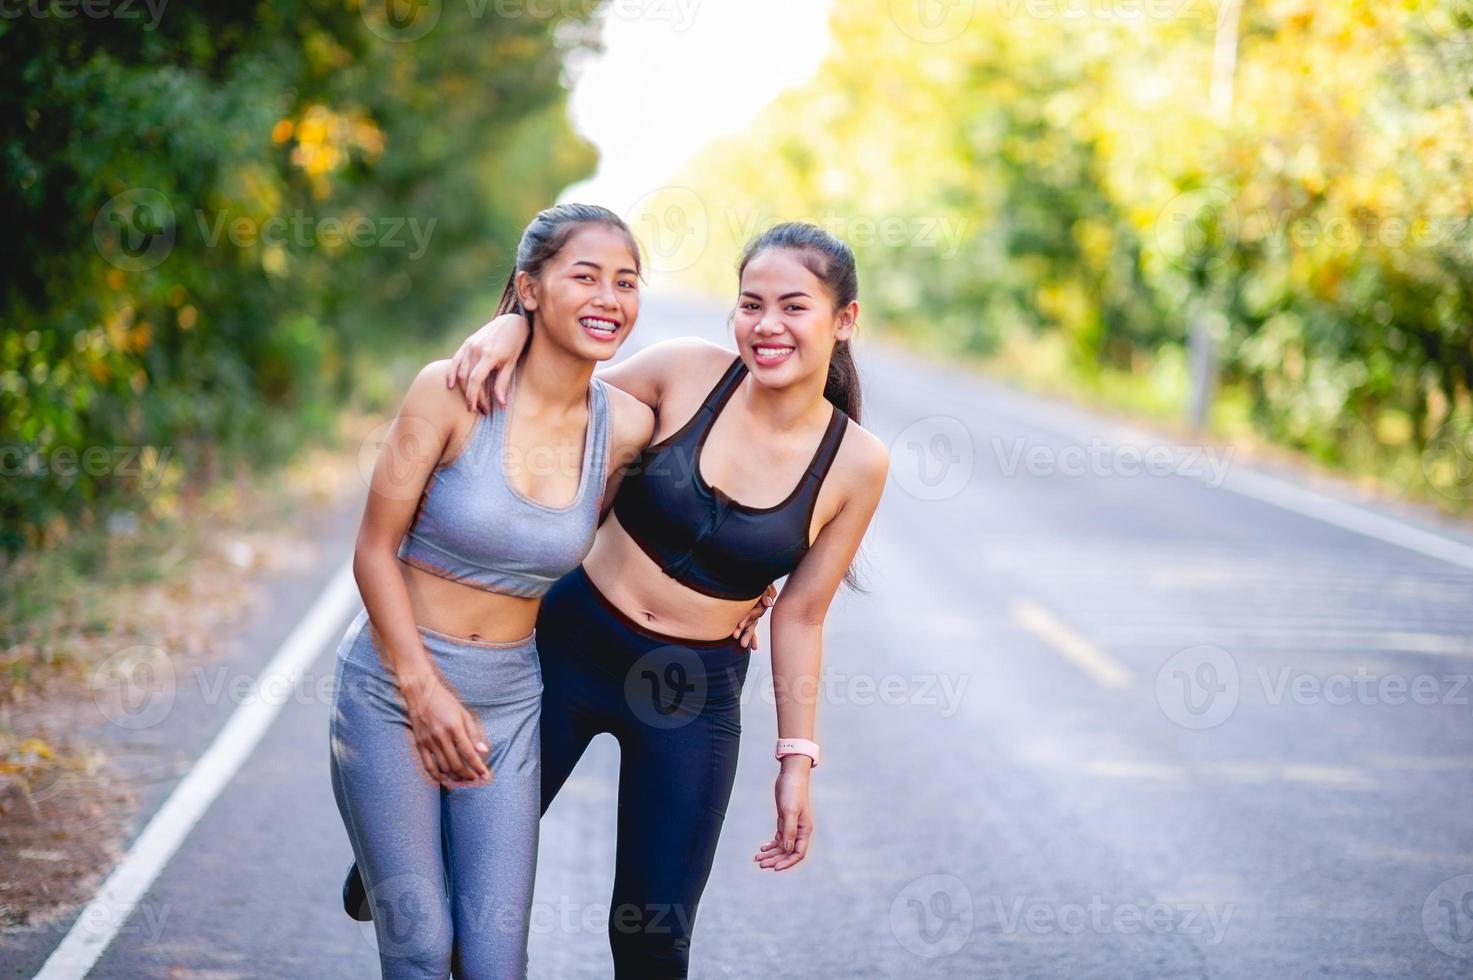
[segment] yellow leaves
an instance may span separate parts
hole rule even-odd
[[[1410,417],[1405,412],[1384,412],[1375,419],[1375,436],[1378,442],[1387,446],[1397,446],[1406,444],[1411,440],[1414,430]]]
[[[294,123],[291,119],[283,118],[274,125],[271,136],[272,142],[276,144],[281,144],[291,139],[294,131]]]
[[[314,30],[307,33],[304,45],[304,50],[311,65],[315,72],[325,74],[345,67],[351,63],[352,55],[325,32]]]
[[[1084,99],[1080,93],[1064,90],[1045,100],[1042,113],[1044,118],[1051,126],[1063,128],[1069,126],[1080,113],[1083,108]]]
[[[1320,267],[1316,272],[1313,278],[1313,286],[1316,292],[1327,300],[1333,300],[1337,298],[1339,287],[1344,277],[1344,269],[1339,261],[1331,260]]]
[[[1091,219],[1077,222],[1074,227],[1074,236],[1088,266],[1095,270],[1102,270],[1107,267],[1113,243],[1113,230],[1103,222]]]
[[[107,347],[113,350],[126,350],[129,346],[129,331],[132,326],[135,315],[135,311],[132,306],[123,306],[107,319],[103,325],[105,342]]]
[[[1316,10],[1312,0],[1277,0],[1266,5],[1266,14],[1277,22],[1280,29],[1305,30],[1313,22]]]
[[[1127,204],[1126,216],[1129,224],[1139,232],[1144,233],[1148,232],[1154,228],[1161,216],[1161,209],[1160,205],[1164,199],[1153,200],[1149,198],[1142,198],[1137,200],[1132,204]]]
[[[292,162],[304,170],[311,176],[321,176],[338,168],[345,158],[342,148],[329,131],[330,113],[320,105],[309,109],[296,131],[297,144],[292,153]]]
[[[1243,6],[1231,118],[1221,121],[1210,102],[1215,3],[1179,5],[1179,15],[1124,22],[1089,3],[1079,23],[1048,16],[980,17],[952,44],[919,45],[895,27],[888,0],[857,0],[835,7],[834,53],[812,81],[784,96],[724,152],[707,154],[682,179],[710,208],[713,244],[729,223],[748,230],[755,222],[727,221],[776,204],[785,216],[866,218],[896,213],[961,215],[969,221],[972,248],[996,235],[995,222],[1032,219],[1009,214],[1008,193],[1042,186],[1059,193],[1062,214],[1078,200],[1090,203],[1071,227],[1080,258],[1070,270],[1009,255],[998,282],[1049,282],[1030,297],[1042,315],[1088,337],[1097,283],[1117,249],[1138,248],[1148,288],[1174,300],[1201,286],[1188,281],[1200,266],[1217,281],[1240,273],[1216,257],[1243,262],[1266,296],[1255,315],[1268,315],[1286,301],[1351,303],[1350,276],[1375,262],[1413,277],[1434,276],[1452,219],[1473,211],[1473,172],[1464,162],[1473,139],[1473,107],[1445,66],[1413,81],[1442,98],[1417,101],[1400,88],[1415,50],[1410,0],[1256,0]],[[893,248],[897,272],[872,261],[883,296],[901,295],[905,277],[944,279],[948,268],[911,249]],[[1279,378],[1314,379],[1303,339],[1281,338],[1265,345],[1259,371]],[[1190,207],[1175,222],[1173,201],[1212,188],[1223,198],[1214,208]],[[702,258],[718,284],[730,282],[725,239]],[[1352,383],[1345,374],[1325,382],[1338,392]],[[1173,249],[1173,228],[1183,228],[1183,249]],[[1291,348],[1281,372],[1279,342]]]
[[[1400,208],[1399,194],[1390,181],[1392,174],[1365,172],[1346,175],[1339,179],[1335,186],[1334,204],[1348,215],[1359,214],[1378,215],[1396,215]]]
[[[1317,195],[1325,189],[1327,182],[1321,167],[1318,147],[1307,143],[1300,147],[1290,160],[1288,171],[1295,177],[1312,193]]]
[[[198,314],[196,309],[193,305],[188,305],[179,310],[177,317],[179,328],[183,331],[191,330],[197,323]]]
[[[273,275],[281,275],[286,272],[288,264],[288,257],[285,249],[279,245],[272,244],[263,248],[261,256],[262,267],[267,272]]]
[[[127,348],[135,352],[140,352],[147,349],[152,340],[152,326],[146,321],[142,321],[127,332]]]
[[[327,181],[328,176],[345,166],[354,152],[371,161],[382,155],[387,138],[371,118],[361,110],[354,108],[339,112],[321,104],[312,104],[305,109],[297,120],[280,120],[273,131],[273,140],[281,133],[286,133],[278,142],[294,137],[296,142],[291,154],[291,161],[312,179],[314,193],[321,197],[325,196],[330,186]]]
[[[56,754],[49,744],[40,738],[31,737],[22,741],[18,747],[20,753],[34,756],[40,759],[51,760],[56,759]]]
[[[1039,311],[1057,323],[1067,334],[1077,334],[1092,328],[1095,320],[1095,309],[1091,298],[1077,280],[1070,279],[1040,286],[1035,294]]]

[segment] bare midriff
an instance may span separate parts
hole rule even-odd
[[[447,579],[399,561],[398,565],[410,597],[416,624],[437,632],[477,642],[499,643],[519,640],[533,634],[540,600],[494,593]]]
[[[709,596],[683,585],[662,571],[620,524],[615,514],[610,513],[583,563],[586,572],[595,586],[630,618],[656,632],[695,640],[711,640],[729,637],[757,599],[728,600]]]

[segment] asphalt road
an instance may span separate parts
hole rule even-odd
[[[814,779],[818,832],[807,864],[781,876],[754,870],[749,855],[773,831],[770,672],[764,646],[749,675],[739,780],[694,939],[693,977],[1332,978],[1473,977],[1473,538],[1401,512],[1394,526],[1303,490],[1307,477],[1266,479],[1230,457],[1201,455],[950,368],[861,344],[867,425],[892,445],[892,478],[865,548],[866,596],[841,595],[829,616],[818,736],[827,754]],[[337,890],[351,854],[329,790],[324,679],[333,676],[330,644],[242,768],[204,814],[95,967],[92,977],[367,977],[377,970],[372,932],[341,915]],[[600,736],[543,822],[531,955],[536,978],[610,976],[603,924],[611,882],[617,745]],[[723,337],[724,310],[671,299],[647,299],[636,341],[677,333]],[[18,976],[38,966],[46,945],[33,940],[0,953]],[[332,565],[348,556],[350,523]],[[261,631],[287,632],[288,616]]]

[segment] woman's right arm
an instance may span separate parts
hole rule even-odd
[[[447,786],[465,785],[491,775],[483,757],[489,748],[479,722],[441,680],[419,636],[410,597],[398,565],[397,550],[417,508],[426,485],[456,429],[457,417],[463,417],[459,399],[439,383],[447,366],[443,361],[430,364],[418,374],[386,435],[374,467],[367,502],[355,546],[353,571],[372,625],[382,642],[382,653],[403,695],[416,746],[428,774]]]
[[[530,336],[528,321],[518,314],[503,314],[486,324],[462,343],[451,361],[445,376],[446,388],[463,386],[466,405],[473,411],[489,412],[492,397],[504,407],[509,391],[511,371],[502,369],[515,365]],[[597,373],[602,380],[634,396],[657,413],[668,382],[680,371],[690,372],[695,359],[700,358],[727,363],[734,353],[699,338],[676,338],[656,343],[611,366],[600,368]],[[494,373],[495,377],[488,389],[487,379]]]

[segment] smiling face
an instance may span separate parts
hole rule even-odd
[[[732,320],[737,345],[757,384],[783,388],[816,374],[825,380],[835,342],[851,338],[858,309],[857,301],[836,310],[832,290],[804,263],[804,256],[791,248],[771,248],[751,258],[742,273],[737,307]]]
[[[535,280],[524,272],[517,275],[517,287],[524,309],[534,313],[535,328],[559,346],[580,357],[601,361],[612,357],[632,328],[639,309],[639,286],[636,260],[627,238],[617,229],[602,223],[588,223],[573,231],[556,254],[548,260]]]

